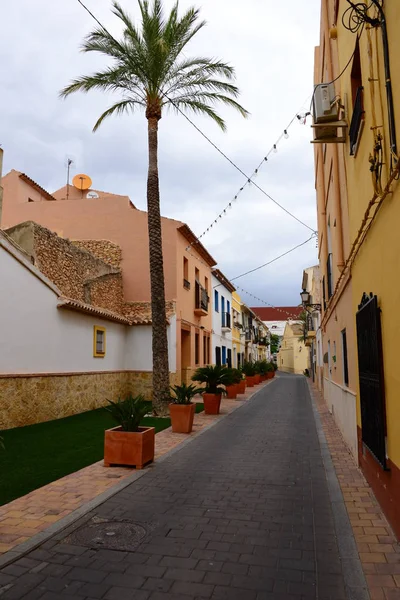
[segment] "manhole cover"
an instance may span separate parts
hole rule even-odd
[[[146,535],[147,531],[144,527],[136,523],[116,521],[98,522],[92,520],[81,528],[72,533],[65,541],[69,543],[96,549],[104,548],[112,550],[134,551]]]

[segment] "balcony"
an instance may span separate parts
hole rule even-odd
[[[350,147],[350,155],[355,156],[364,122],[363,97],[363,87],[359,87],[357,90],[353,111],[352,119],[350,125],[349,133]]]
[[[231,317],[230,313],[223,312],[221,316],[221,329],[223,332],[230,331],[231,329]]]
[[[195,307],[194,311],[195,315],[202,317],[208,315],[208,309],[209,299],[207,291],[197,280],[195,283]]]
[[[245,331],[245,342],[251,342],[252,340],[252,329],[248,328]]]

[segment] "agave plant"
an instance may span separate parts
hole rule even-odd
[[[205,387],[204,391],[207,393],[216,394],[226,393],[224,388],[219,386],[231,385],[233,382],[232,370],[224,365],[212,365],[198,368],[192,377],[192,380],[200,383],[205,383]]]
[[[240,369],[232,368],[231,370],[233,382],[235,384],[240,383],[241,380],[242,382],[242,372]]]
[[[172,403],[182,405],[186,405],[190,404],[195,395],[203,392],[204,390],[203,388],[199,388],[192,384],[188,385],[185,382],[180,385],[171,386],[171,389],[174,395],[171,399]]]
[[[149,413],[149,402],[145,400],[143,396],[139,395],[135,397],[130,393],[124,400],[119,399],[115,402],[109,400],[109,406],[105,408],[111,415],[114,420],[121,426],[122,431],[129,432],[137,432],[141,421],[145,415]]]

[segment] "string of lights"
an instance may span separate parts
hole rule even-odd
[[[243,288],[237,285],[236,289],[242,293],[246,294],[252,298],[265,305],[271,308],[273,308],[284,315],[286,315],[285,320],[289,319],[298,320],[298,315],[295,315],[287,311],[273,305],[253,294],[249,292]]]
[[[278,145],[282,139],[288,139],[289,135],[288,131],[296,118],[304,124],[306,122],[306,118],[310,113],[308,112],[303,115],[298,110],[294,115],[281,134],[275,142],[254,169],[251,175],[247,175],[240,167],[221,150],[190,118],[177,107],[171,99],[167,97],[168,99],[182,115],[219,153],[237,170],[247,179],[228,203],[204,231],[197,237],[197,241],[191,243],[190,246],[194,246],[221,220],[233,206],[233,204],[237,201],[239,196],[247,186],[253,185],[270,200],[290,216],[302,225],[314,233],[317,233],[311,227],[292,213],[276,200],[253,180],[258,174],[262,166],[267,163],[271,154],[276,154],[278,150]]]

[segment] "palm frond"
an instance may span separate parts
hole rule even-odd
[[[146,106],[143,102],[136,101],[132,99],[128,99],[119,102],[108,108],[99,118],[95,124],[93,128],[93,132],[97,131],[97,130],[106,118],[114,114],[120,115],[130,110],[133,112],[135,105],[139,105]]]

